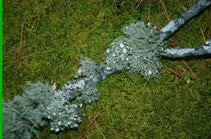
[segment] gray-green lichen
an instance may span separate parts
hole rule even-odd
[[[80,76],[84,76],[88,77],[92,75],[95,75],[103,71],[105,66],[104,64],[97,64],[93,61],[90,60],[86,57],[82,57],[80,61],[80,67],[78,71],[75,75],[76,78]]]
[[[34,134],[38,137],[38,134],[37,129],[42,126],[46,123],[42,120],[47,116],[46,113],[45,107],[49,105],[51,101],[51,97],[53,92],[50,85],[46,84],[44,84],[37,82],[39,83],[34,84],[28,83],[26,88],[23,91],[23,96],[15,96],[13,101],[3,102],[3,134],[3,138],[12,139],[19,139],[23,138],[26,139],[30,139],[33,133]]]
[[[12,102],[5,103],[3,108],[4,112],[4,133],[9,135],[4,135],[12,138],[17,137],[16,133],[20,135],[24,134],[26,138],[30,138],[31,134],[37,134],[36,129],[37,128],[44,125],[43,120],[47,118],[50,122],[51,130],[56,132],[71,128],[76,128],[81,121],[81,116],[80,109],[83,104],[89,104],[99,99],[99,95],[96,86],[98,81],[115,72],[122,71],[128,71],[132,73],[143,75],[147,80],[158,75],[160,66],[159,65],[160,58],[159,53],[162,48],[163,44],[159,39],[158,32],[150,25],[146,25],[142,22],[137,22],[123,28],[124,36],[116,39],[106,51],[106,55],[105,62],[101,64],[97,64],[85,57],[81,59],[80,66],[76,76],[85,76],[86,78],[70,84],[66,84],[63,90],[53,90],[51,86],[40,83],[33,84],[29,84],[25,90],[23,96],[16,96]],[[79,101],[72,105],[71,100],[75,98]]]
[[[76,128],[78,125],[82,120],[81,118],[80,107],[78,104],[74,104],[68,103],[65,105],[60,105],[59,102],[57,104],[55,100],[53,104],[47,107],[48,116],[47,117],[50,121],[51,130],[55,132],[63,131],[63,130],[72,128]]]
[[[114,40],[106,51],[106,56],[104,64],[97,64],[87,58],[82,58],[80,63],[80,67],[75,77],[84,76],[88,77],[92,75],[103,74],[103,79],[108,75],[120,71],[128,71],[131,73],[143,75],[147,79],[158,77],[160,66],[159,61],[160,63],[160,53],[163,48],[164,42],[160,40],[159,33],[156,29],[156,27],[152,27],[150,23],[146,25],[142,22],[137,22],[123,28],[124,35]]]
[[[116,71],[121,71],[123,70],[128,71],[132,73],[143,75],[146,79],[149,79],[153,77],[157,77],[160,68],[159,63],[160,59],[159,52],[163,47],[163,42],[161,42],[157,31],[154,26],[153,28],[150,24],[146,25],[142,22],[136,22],[128,26],[123,29],[124,34],[125,35],[121,37],[116,39],[110,46],[111,47],[106,50],[106,62],[107,66],[106,69]]]
[[[23,91],[23,96],[15,96],[13,101],[3,102],[3,123],[4,121],[3,128],[4,138],[15,139],[19,139],[23,138],[26,139],[30,139],[33,134],[38,138],[38,134],[37,129],[45,125],[45,119],[48,119],[50,122],[51,130],[56,132],[67,129],[72,128],[76,128],[81,121],[81,116],[80,109],[81,105],[77,104],[72,104],[68,101],[63,101],[65,100],[58,99],[57,93],[62,94],[62,91],[57,91],[53,90],[51,86],[47,84],[43,84],[39,82],[33,84],[28,82],[27,86]]]
[[[98,90],[96,86],[96,83],[88,83],[81,91],[80,89],[81,95],[78,97],[76,98],[78,99],[80,103],[85,104],[89,104],[97,100],[98,100],[100,95],[98,94]]]

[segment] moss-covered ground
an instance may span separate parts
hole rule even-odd
[[[11,99],[16,95],[20,94],[22,89],[28,80],[34,82],[40,81],[51,83],[57,83],[59,88],[65,83],[73,79],[72,75],[76,72],[79,66],[78,59],[82,56],[86,56],[97,62],[103,61],[104,57],[104,51],[115,38],[122,34],[121,29],[122,27],[138,20],[151,23],[159,28],[164,27],[168,22],[166,14],[159,0],[146,0],[141,6],[137,8],[140,0],[71,0],[67,1],[41,0],[4,0],[3,5],[4,9],[3,26],[4,37],[3,42],[3,78],[4,99]],[[136,75],[131,75],[125,72],[112,75],[105,80],[99,83],[98,86],[101,96],[100,100],[94,104],[83,107],[83,111],[86,115],[78,129],[74,130],[70,130],[57,134],[51,133],[48,126],[40,130],[40,139],[52,138],[67,139],[87,138],[92,139],[109,138],[113,139],[132,138],[211,138],[211,61],[208,59],[200,59],[198,60],[175,61],[163,60],[161,61],[164,66],[170,68],[179,73],[181,77],[176,76],[173,72],[162,69],[160,79],[157,81],[152,80],[148,81],[143,78]],[[202,30],[206,39],[210,39],[211,35],[211,9],[209,8],[200,15],[186,25],[170,39],[169,47],[200,47],[203,43]],[[187,8],[194,4],[196,0],[180,0],[175,1],[163,0],[169,15],[171,19],[177,17]],[[91,127],[87,128],[92,121],[95,114],[102,111],[94,121]],[[185,65],[188,64],[189,68]]]

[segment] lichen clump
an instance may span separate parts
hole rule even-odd
[[[104,63],[98,64],[86,57],[82,57],[80,60],[80,67],[76,74],[75,73],[74,77],[77,78],[81,76],[89,77],[89,76],[98,74],[104,72],[105,66],[105,64]]]
[[[146,25],[142,22],[135,22],[137,23],[132,23],[132,24],[123,28],[124,36],[120,37],[115,40],[114,41],[106,51],[106,59],[107,69],[109,69],[115,71],[120,71],[124,70],[129,72],[132,73],[143,75],[146,79],[149,79],[153,77],[157,77],[159,72],[160,67],[159,63],[160,59],[159,52],[163,47],[163,43],[159,39],[158,30],[157,32],[156,27],[152,27],[150,24]]]
[[[82,75],[87,77],[93,75],[97,74],[102,73],[106,76],[113,73],[120,71],[129,71],[130,73],[142,75],[147,79],[154,78],[158,77],[159,73],[160,65],[160,53],[163,48],[164,42],[160,40],[159,33],[156,29],[156,27],[152,27],[149,22],[147,25],[142,22],[137,22],[123,28],[124,35],[114,40],[106,51],[105,63],[97,64],[85,57],[81,59],[80,65],[81,65],[76,76],[77,77]]]
[[[84,88],[80,90],[81,94],[77,99],[78,99],[81,104],[88,104],[93,103],[93,102],[98,100],[100,96],[98,92],[98,90],[96,86],[96,83],[88,83]]]
[[[15,96],[13,101],[3,102],[3,128],[4,138],[14,139],[16,138],[18,139],[23,138],[27,139],[31,138],[32,134],[36,135],[36,137],[38,137],[38,133],[37,129],[40,127],[44,126],[45,122],[43,120],[44,117],[47,117],[47,112],[45,109],[46,105],[47,107],[51,101],[51,97],[54,91],[52,90],[50,85],[46,84],[44,84],[38,82],[38,83],[34,84],[28,83],[26,87],[23,91],[23,96]]]
[[[13,101],[3,102],[3,109],[4,123],[3,127],[4,131],[4,138],[12,138],[10,139],[18,138],[16,139],[23,138],[27,138],[27,139],[31,138],[34,133],[38,139],[38,133],[37,129],[45,125],[47,118],[50,123],[51,131],[57,132],[68,129],[72,128],[76,128],[82,120],[81,116],[82,116],[80,110],[84,101],[92,102],[96,100],[95,98],[90,95],[95,95],[98,99],[99,95],[91,93],[86,93],[79,97],[80,103],[72,103],[68,100],[59,99],[61,98],[60,94],[68,96],[62,89],[57,91],[52,89],[52,87],[48,84],[44,84],[39,82],[34,84],[28,83],[26,87],[23,91],[23,96],[15,96]],[[94,89],[96,93],[96,90],[93,85],[89,90]],[[88,99],[91,97],[91,100]]]

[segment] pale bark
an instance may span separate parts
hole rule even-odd
[[[171,36],[177,31],[185,24],[191,19],[198,14],[203,10],[211,5],[211,0],[199,0],[199,1],[186,11],[185,12],[181,14],[181,16],[173,20],[163,28],[161,29],[160,36],[160,40],[162,41],[166,40]]]
[[[167,58],[173,59],[176,58],[194,57],[209,55],[211,55],[211,40],[210,40],[206,42],[206,45],[202,45],[202,47],[198,48],[172,48],[163,50],[160,54],[162,57]]]

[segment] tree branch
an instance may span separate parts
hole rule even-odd
[[[194,57],[206,55],[211,55],[211,40],[207,40],[209,41],[206,41],[206,45],[201,46],[203,47],[197,48],[186,48],[182,49],[180,48],[176,48],[166,49],[161,52],[160,55],[165,58],[173,58],[171,59],[177,58],[192,57]]]
[[[199,0],[199,1],[186,11],[182,14],[181,15],[180,17],[173,20],[163,28],[161,29],[160,36],[160,40],[163,41],[167,39],[171,36],[177,31],[186,23],[191,19],[198,14],[203,10],[211,5],[211,0]]]

